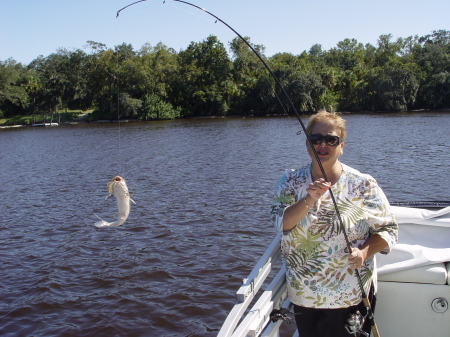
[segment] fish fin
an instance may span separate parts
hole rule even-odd
[[[135,204],[137,203],[132,199],[130,197],[130,201],[134,203]]]
[[[115,196],[113,195],[115,194],[109,194],[109,195],[105,197],[105,199],[109,199]]]

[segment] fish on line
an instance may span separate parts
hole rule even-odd
[[[118,212],[114,214],[115,221],[111,222],[107,222],[96,215],[100,220],[93,225],[100,228],[107,227],[116,227],[122,225],[127,219],[129,215],[130,211],[130,201],[136,204],[130,197],[125,179],[119,176],[114,176],[108,184],[108,190],[109,194],[106,199],[110,198],[115,197],[117,202]]]

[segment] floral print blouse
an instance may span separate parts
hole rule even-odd
[[[291,230],[283,233],[281,241],[281,250],[286,269],[288,296],[294,304],[305,307],[318,308],[343,308],[359,304],[362,300],[360,288],[354,271],[348,264],[348,251],[346,241],[329,192],[328,190],[319,201],[310,209],[305,217]],[[379,235],[387,242],[387,246],[381,253],[387,254],[397,241],[398,226],[390,209],[389,202],[374,178],[341,163],[343,170],[338,180],[331,188],[336,201],[345,230],[352,247],[360,247],[373,235]],[[282,232],[284,209],[304,197],[311,180],[311,164],[300,169],[294,170],[285,170],[276,187],[271,214],[271,219],[277,231]],[[376,265],[375,256],[366,261],[359,271],[366,294],[368,294],[372,281],[376,290]]]

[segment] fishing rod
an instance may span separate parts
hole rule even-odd
[[[281,90],[289,105],[294,112],[299,122],[321,171],[325,181],[328,181],[326,174],[316,150],[307,132],[305,125],[301,119],[300,114],[278,78],[264,60],[261,56],[249,42],[231,26],[216,15],[201,7],[186,1],[180,0],[171,0],[180,3],[182,3],[200,10],[211,16],[223,24],[237,35],[250,49],[262,63]],[[357,278],[361,293],[363,303],[367,311],[366,317],[367,317],[370,323],[374,337],[380,337],[368,297],[365,291],[359,271],[355,268],[355,274]],[[352,253],[352,247],[350,242],[338,208],[333,192],[330,187],[329,191],[336,213],[340,226],[341,226],[349,253]],[[149,0],[138,0],[124,7],[117,11],[116,18],[119,17],[120,12],[131,6]],[[286,113],[286,110],[280,100],[279,101]],[[357,331],[352,333],[356,335]],[[163,1],[165,4],[166,0]]]

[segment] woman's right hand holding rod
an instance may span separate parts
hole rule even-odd
[[[314,203],[322,197],[327,191],[331,186],[331,182],[326,182],[324,178],[319,178],[310,184],[306,191],[307,191],[310,198],[314,200]]]
[[[283,221],[283,231],[287,231],[293,228],[300,222],[310,209],[313,205],[320,197],[324,195],[331,186],[331,182],[326,182],[323,178],[319,178],[310,184],[306,191],[307,191],[307,195],[285,209]]]

